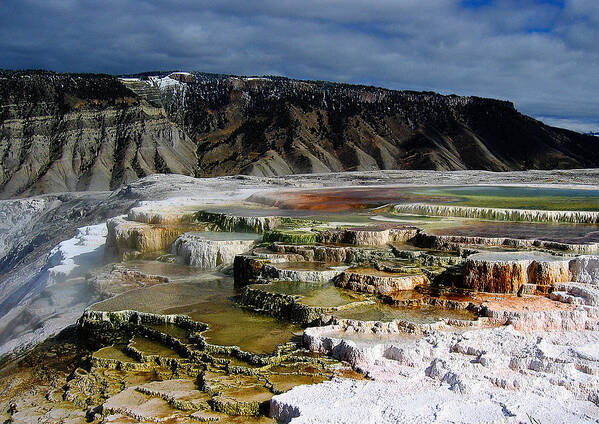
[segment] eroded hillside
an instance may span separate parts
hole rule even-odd
[[[121,79],[106,75],[61,74],[39,71],[15,72],[0,72],[0,196],[7,197],[62,191],[107,190],[152,173],[176,173],[195,176],[213,176],[239,173],[264,176],[356,170],[397,169],[433,169],[440,170],[481,169],[498,171],[528,169],[599,167],[599,152],[596,138],[547,126],[518,112],[509,102],[471,97],[445,96],[428,92],[393,91],[379,88],[320,82],[308,82],[276,77],[248,78],[198,73],[149,76]]]

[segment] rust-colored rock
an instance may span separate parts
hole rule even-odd
[[[548,287],[553,283],[570,281],[571,277],[569,270],[570,258],[555,256],[538,252],[502,252],[500,253],[483,253],[470,256],[464,264],[463,275],[464,286],[473,290],[498,293],[518,293],[523,284],[534,284],[543,291],[543,287]]]

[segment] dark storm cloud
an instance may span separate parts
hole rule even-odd
[[[379,85],[400,89],[421,89],[510,99],[524,112],[550,120],[565,119],[564,123],[576,129],[599,128],[599,3],[593,0],[369,0],[240,1],[96,0],[1,0],[0,5],[0,66],[7,68],[46,68],[62,71],[126,73],[160,69],[190,69],[211,72],[243,74],[278,74],[307,79],[323,79]]]

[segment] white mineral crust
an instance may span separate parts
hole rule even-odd
[[[343,360],[366,373],[374,381],[359,381],[338,379],[311,386],[300,386],[271,400],[271,416],[283,422],[300,423],[440,423],[452,422],[469,423],[491,422],[502,423],[538,422],[545,423],[597,423],[599,418],[599,335],[597,331],[519,332],[510,326],[473,330],[462,332],[434,331],[421,338],[406,335],[386,336],[378,341],[373,335],[341,329],[337,326],[306,329],[305,341],[310,349],[326,353]]]
[[[47,257],[45,267],[31,279],[32,283],[27,294],[15,304],[0,320],[0,332],[15,336],[0,347],[0,356],[13,350],[26,348],[54,334],[74,321],[79,317],[90,300],[96,299],[90,291],[82,277],[89,269],[102,261],[106,236],[106,223],[78,228],[75,236],[60,243],[51,250]]]
[[[599,223],[599,212],[579,211],[563,211],[520,209],[492,208],[461,206],[433,205],[417,203],[411,204],[402,204],[395,206],[395,211],[399,213],[407,213],[423,215],[461,217],[496,220],[507,221],[546,222],[591,223],[589,224]]]
[[[232,264],[235,256],[247,252],[255,244],[255,240],[210,240],[202,236],[201,233],[185,233],[178,237],[172,245],[171,252],[177,256],[178,262],[202,269],[216,269],[220,267]]]

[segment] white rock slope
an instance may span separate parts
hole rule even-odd
[[[59,243],[49,254],[48,263],[51,267],[48,269],[49,277],[48,282],[52,284],[66,278],[73,276],[73,274],[80,270],[87,271],[89,267],[101,264],[107,232],[106,222],[96,225],[88,226],[77,229],[77,234],[72,238]]]
[[[220,267],[232,264],[235,256],[249,251],[256,242],[253,240],[216,240],[210,239],[200,233],[184,233],[176,239],[171,248],[171,253],[177,256],[177,262],[207,270],[216,269]]]
[[[521,333],[509,326],[457,333],[434,331],[422,338],[399,335],[395,338],[378,339],[372,334],[350,333],[332,326],[321,328],[310,334],[309,348],[347,361],[368,373],[375,381],[335,380],[311,386],[300,386],[271,400],[271,416],[283,422],[299,423],[482,423],[530,423],[532,419],[542,423],[596,423],[599,415],[599,333],[594,331],[539,333]]]
[[[15,302],[0,322],[0,356],[15,350],[24,349],[56,333],[76,321],[86,307],[98,299],[96,295],[90,290],[82,277],[91,268],[102,263],[106,234],[106,223],[78,228],[75,236],[60,243],[52,249],[48,255],[45,267],[30,280],[29,291],[21,298],[15,298]]]

